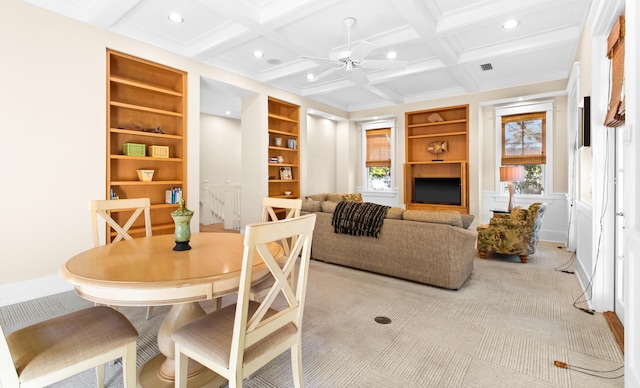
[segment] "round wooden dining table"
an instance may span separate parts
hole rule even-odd
[[[232,233],[193,233],[189,244],[193,249],[184,251],[174,251],[174,235],[170,234],[126,240],[93,248],[80,253],[68,260],[59,272],[63,279],[73,284],[78,296],[97,303],[115,306],[149,306],[172,305],[158,332],[158,343],[161,354],[146,363],[138,370],[138,385],[144,387],[173,387],[175,375],[174,357],[175,351],[171,334],[181,326],[205,314],[198,301],[217,298],[238,291],[244,247],[244,235]],[[200,364],[190,361],[188,386],[220,386],[226,381]],[[268,270],[256,253],[254,261],[253,283],[257,283],[268,274]],[[276,257],[281,255],[282,247],[274,242],[270,250]]]

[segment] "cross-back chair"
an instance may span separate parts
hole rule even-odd
[[[183,326],[171,336],[175,343],[176,367],[176,387],[186,388],[187,366],[189,357],[229,380],[229,388],[242,387],[242,380],[290,348],[294,385],[299,388],[303,386],[302,365],[301,331],[313,230],[315,226],[316,214],[310,214],[300,217],[270,222],[247,225],[245,231],[243,260],[237,302],[199,318]],[[253,266],[257,255],[264,263],[275,280],[262,303],[249,300]],[[284,238],[296,238],[282,268],[268,247]],[[276,310],[274,303],[279,294],[285,297],[286,307]],[[298,271],[295,290],[287,280],[293,271]]]
[[[284,219],[287,219],[299,217],[302,205],[302,199],[291,199],[267,197],[263,199],[261,222],[267,222],[279,220],[276,209],[281,209],[284,213]],[[260,301],[265,296],[266,292],[271,286],[273,283],[272,277],[251,286],[250,297],[253,300]],[[280,243],[284,251],[284,255],[288,255],[290,250],[290,246],[295,242],[290,239],[283,239]],[[293,277],[292,276],[291,281],[293,285]]]
[[[117,234],[112,242],[117,242],[123,239],[128,240],[134,239],[129,233],[130,229],[137,220],[140,215],[144,213],[145,235],[148,237],[152,235],[150,215],[150,198],[134,198],[132,199],[106,200],[95,200],[91,201],[90,205],[92,217],[93,243],[94,247],[99,246],[98,217],[101,217]],[[134,210],[129,219],[124,223],[118,223],[112,216],[113,212],[129,211]]]
[[[0,326],[0,386],[10,388],[17,387],[26,388],[45,387],[91,368],[96,368],[98,387],[104,388],[104,364],[122,357],[124,388],[136,388],[136,342],[138,333],[133,325],[120,312],[105,306],[99,306],[77,311],[41,322],[15,331],[5,336]]]
[[[279,219],[277,214],[276,209],[282,209],[285,214],[284,219],[299,217],[301,211],[302,203],[302,199],[291,199],[281,198],[267,197],[263,199],[261,222],[275,221]],[[289,244],[293,242],[283,238],[282,244],[286,255],[289,251]]]
[[[142,214],[144,222],[145,237],[152,237],[152,229],[150,215],[150,198],[134,198],[132,199],[106,200],[92,200],[90,204],[93,240],[93,246],[96,247],[100,245],[100,240],[98,224],[98,219],[100,218],[117,233],[113,240],[109,242],[109,236],[106,237],[106,243],[114,243],[123,240],[129,240],[133,239],[129,232],[131,228]],[[112,215],[116,212],[132,211],[130,217],[123,223],[118,223]],[[154,308],[150,305],[147,309],[146,319],[149,319]]]

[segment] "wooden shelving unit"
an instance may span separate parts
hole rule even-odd
[[[406,134],[406,161],[404,174],[405,190],[405,203],[408,209],[447,210],[456,210],[462,213],[469,213],[468,164],[468,104],[434,109],[410,112],[405,112]],[[417,202],[415,198],[415,178],[460,178],[461,205],[452,205],[425,203]],[[448,151],[435,155],[429,152],[428,148],[431,143],[447,141]]]
[[[154,234],[174,233],[174,224],[170,214],[178,205],[165,203],[166,191],[175,188],[181,188],[183,197],[187,200],[186,169],[187,143],[186,133],[187,81],[187,73],[179,70],[111,50],[107,50],[107,130],[106,198],[110,198],[110,190],[114,191],[119,198],[149,197],[151,201],[151,223]],[[122,154],[124,143],[144,144],[146,148],[146,156],[130,156]],[[169,147],[169,157],[165,158],[149,156],[151,145]],[[153,169],[154,173],[152,181],[148,182],[139,181],[136,169]],[[120,212],[114,215],[122,220],[127,220],[131,212]],[[145,235],[143,229],[134,224],[134,235],[139,236]],[[156,128],[161,128],[162,133],[149,131]]]
[[[274,158],[282,157],[282,163],[276,163],[268,162],[268,172],[269,176],[268,193],[268,197],[291,198],[298,198],[300,194],[300,147],[299,136],[300,108],[296,105],[269,97],[268,102],[268,126],[269,140],[268,151],[269,159]],[[281,179],[281,169],[282,167],[291,169],[291,175],[292,179]],[[276,145],[276,138],[282,139],[282,143],[280,146]],[[295,148],[289,146],[290,141],[295,141]],[[290,190],[291,194],[284,194]]]

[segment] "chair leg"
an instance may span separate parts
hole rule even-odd
[[[520,259],[521,259],[521,263],[527,263],[528,259],[528,255],[519,255]]]
[[[301,343],[299,342],[291,348],[291,352],[292,372],[293,376],[294,384],[296,388],[303,388],[304,386],[302,368],[302,354]]]
[[[122,362],[123,376],[124,388],[137,388],[137,374],[136,341],[126,345],[126,353],[123,357]]]
[[[176,342],[175,351],[175,388],[187,388],[187,381],[188,357],[181,352],[178,344]]]
[[[486,259],[487,255],[487,252],[485,251],[478,251],[479,257],[483,259]]]
[[[98,388],[104,388],[104,380],[105,368],[105,364],[101,364],[95,367],[96,371],[97,384]]]
[[[149,320],[152,314],[153,310],[153,306],[149,306],[147,307],[146,320]]]

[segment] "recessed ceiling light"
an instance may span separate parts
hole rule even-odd
[[[169,20],[175,23],[182,23],[184,20],[179,13],[170,13],[168,17]]]
[[[315,76],[311,73],[310,73],[306,75],[306,79],[309,81],[311,81],[315,79]]]
[[[508,21],[504,23],[503,28],[507,29],[511,29],[517,27],[519,24],[519,20],[513,19],[512,20],[508,20]]]
[[[393,59],[397,58],[397,53],[394,51],[390,51],[389,53],[388,51],[386,58],[389,59]]]
[[[226,110],[225,113],[226,115],[230,115],[232,113],[228,110]]]
[[[265,55],[264,54],[262,51],[258,50],[257,50],[253,52],[253,56],[257,58],[261,58]]]

